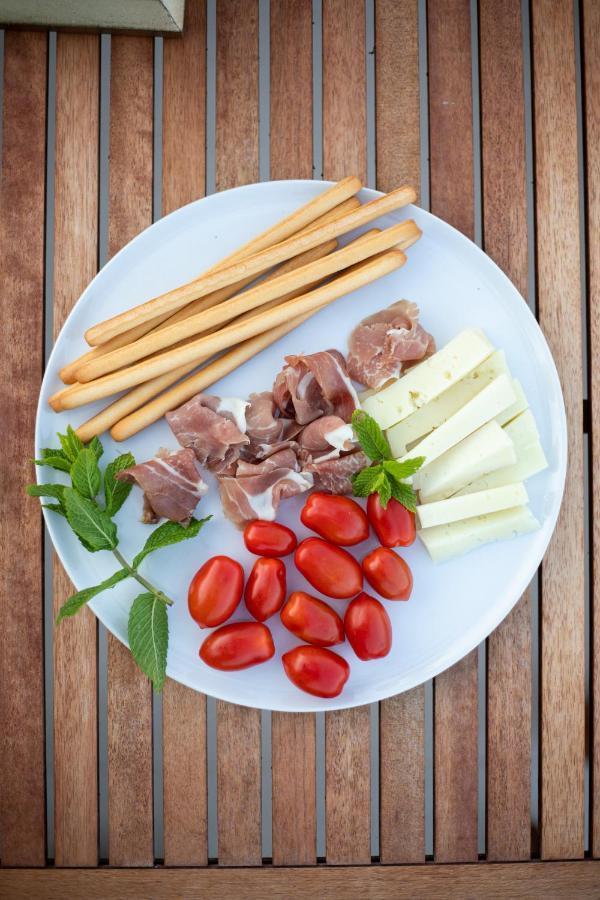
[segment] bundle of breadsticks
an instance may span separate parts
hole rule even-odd
[[[361,206],[356,194],[362,186],[359,179],[352,176],[340,181],[188,283],[97,324],[86,331],[85,338],[91,349],[62,369],[59,376],[67,386],[49,398],[54,411],[68,410],[126,391],[76,430],[84,442],[110,429],[111,436],[119,442],[134,435],[241,365],[331,302],[402,266],[406,260],[405,252],[422,234],[412,219],[383,229],[373,228],[339,249],[337,238],[415,200],[415,191],[406,185]]]

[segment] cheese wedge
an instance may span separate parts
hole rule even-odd
[[[424,466],[428,465],[470,434],[492,419],[516,400],[511,379],[508,375],[501,375],[493,381],[450,418],[432,432],[403,456],[400,460],[411,457],[425,456]],[[419,481],[414,482],[417,486]]]
[[[516,462],[516,454],[513,442],[505,430],[500,427],[496,421],[492,420],[465,438],[429,465],[417,472],[413,480],[413,487],[420,489],[420,502],[425,503],[450,497],[462,488],[481,476]]]
[[[433,561],[437,563],[443,562],[495,541],[508,539],[535,531],[539,528],[539,523],[527,505],[509,509],[422,530],[418,533]]]
[[[527,409],[529,405],[520,382],[516,379],[513,379],[513,387],[516,397],[515,402],[501,413],[496,419],[501,426],[504,426],[521,413]]]
[[[460,333],[443,348],[387,387],[365,399],[362,405],[363,409],[375,419],[381,428],[385,429],[404,419],[416,410],[424,406],[450,388],[492,354],[494,348],[483,333],[475,328]]]
[[[503,430],[510,438],[516,447],[524,448],[539,442],[540,438],[535,419],[531,411],[528,409],[516,417],[505,426]]]
[[[527,492],[522,482],[500,487],[420,505],[416,507],[417,520],[421,528],[428,528],[451,523],[462,519],[471,518],[526,504],[528,500]]]
[[[537,443],[517,451],[517,462],[511,465],[480,477],[457,492],[455,496],[469,494],[488,489],[500,487],[519,481],[523,481],[542,471],[547,468],[548,463],[541,445],[538,441]]]

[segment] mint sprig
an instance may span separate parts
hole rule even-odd
[[[352,425],[360,445],[373,464],[352,475],[352,481],[354,496],[365,497],[376,492],[384,510],[392,497],[413,513],[416,509],[416,496],[412,486],[406,480],[416,473],[425,461],[425,457],[415,457],[401,462],[394,459],[388,440],[376,421],[368,414],[362,410],[355,410],[352,417]]]
[[[70,426],[65,435],[59,434],[60,448],[44,448],[35,463],[63,472],[69,476],[71,484],[57,483],[27,485],[27,493],[31,496],[51,499],[55,502],[41,504],[46,508],[63,516],[88,552],[111,551],[119,564],[119,569],[101,582],[77,592],[67,599],[58,613],[57,623],[74,615],[94,597],[128,578],[134,578],[145,590],[134,600],[129,613],[128,636],[131,652],[140,668],[150,679],[156,691],[161,691],[165,679],[168,644],[168,623],[167,608],[175,602],[139,572],[139,567],[146,557],[157,550],[195,537],[210,517],[200,520],[192,519],[187,527],[167,520],[150,534],[143,547],[129,564],[118,549],[118,530],[113,518],[123,505],[133,485],[116,480],[117,473],[136,464],[132,453],[123,453],[107,465],[103,475],[98,464],[104,450],[97,436],[86,447]],[[97,499],[103,496],[103,506]]]

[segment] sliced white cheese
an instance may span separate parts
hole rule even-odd
[[[527,409],[529,405],[520,382],[516,379],[513,379],[513,388],[515,392],[516,398],[515,402],[496,417],[499,424],[503,426],[510,422],[515,417]]]
[[[528,409],[520,414],[507,424],[503,429],[517,447],[526,447],[539,442],[539,434],[535,420],[531,410]]]
[[[479,365],[493,352],[493,347],[482,331],[471,329],[460,333],[443,348],[387,387],[365,399],[362,405],[363,409],[375,419],[381,428],[387,428],[402,420],[437,397]]]
[[[425,529],[514,507],[526,504],[528,500],[527,492],[522,482],[505,486],[477,492],[462,496],[456,496],[426,504],[418,505],[416,509],[417,519],[421,528]]]
[[[516,459],[514,444],[504,429],[500,427],[496,421],[492,420],[475,431],[416,474],[413,480],[413,487],[420,489],[420,502],[425,503],[450,497],[466,485],[483,475],[515,463]]]
[[[439,426],[456,412],[492,381],[502,374],[510,374],[506,362],[503,350],[497,350],[480,365],[438,397],[417,410],[402,421],[391,427],[386,433],[393,453],[395,457],[403,455],[413,444]]]
[[[489,384],[458,411],[410,450],[402,459],[412,457],[425,456],[424,466],[431,463],[452,447],[500,413],[504,409],[514,403],[515,397],[511,378],[506,375],[501,375]],[[417,478],[415,486],[420,482]]]
[[[501,487],[519,481],[524,481],[548,467],[547,460],[540,442],[539,441],[525,448],[517,448],[517,461],[513,464],[485,475],[475,480],[457,492],[456,496],[470,494],[492,488]]]
[[[421,530],[419,535],[434,562],[442,562],[461,555],[491,542],[507,539],[532,532],[539,528],[539,523],[527,505],[514,508]]]

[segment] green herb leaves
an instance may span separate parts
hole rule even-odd
[[[72,595],[62,606],[57,616],[56,623],[58,624],[65,618],[75,615],[79,610],[83,606],[96,595],[114,586],[121,581],[129,577],[130,573],[127,568],[118,570],[98,585],[86,588]]]
[[[83,496],[92,499],[98,494],[101,482],[101,476],[96,455],[92,449],[81,449],[78,453],[71,467],[70,472],[73,487]]]
[[[128,623],[128,639],[131,651],[138,665],[152,682],[157,693],[162,690],[166,674],[166,664],[168,644],[168,620],[166,606],[152,593],[148,592],[138,595],[134,600],[130,611]]]
[[[375,420],[362,410],[355,410],[352,419],[353,428],[364,452],[375,463],[352,476],[354,496],[364,497],[376,492],[384,509],[392,497],[413,513],[416,508],[416,497],[412,486],[405,481],[416,473],[426,459],[422,456],[400,462],[393,458],[387,438]]]
[[[64,495],[64,503],[69,524],[75,533],[89,550],[93,551],[106,550],[112,550],[118,545],[117,528],[107,512],[99,508],[95,502],[80,494],[75,486],[71,488],[65,488]]]
[[[119,481],[115,477],[117,473],[135,465],[135,460],[132,454],[128,452],[119,456],[113,461],[107,465],[104,476],[105,508],[109,515],[113,516],[121,508],[132,489],[132,484],[127,482]]]
[[[178,543],[196,536],[207,521],[209,521],[210,517],[200,520],[192,519],[187,527],[185,527],[175,522],[167,521],[154,530],[148,538],[142,549],[135,557],[133,561],[133,568],[137,569],[145,557],[158,549]]]

